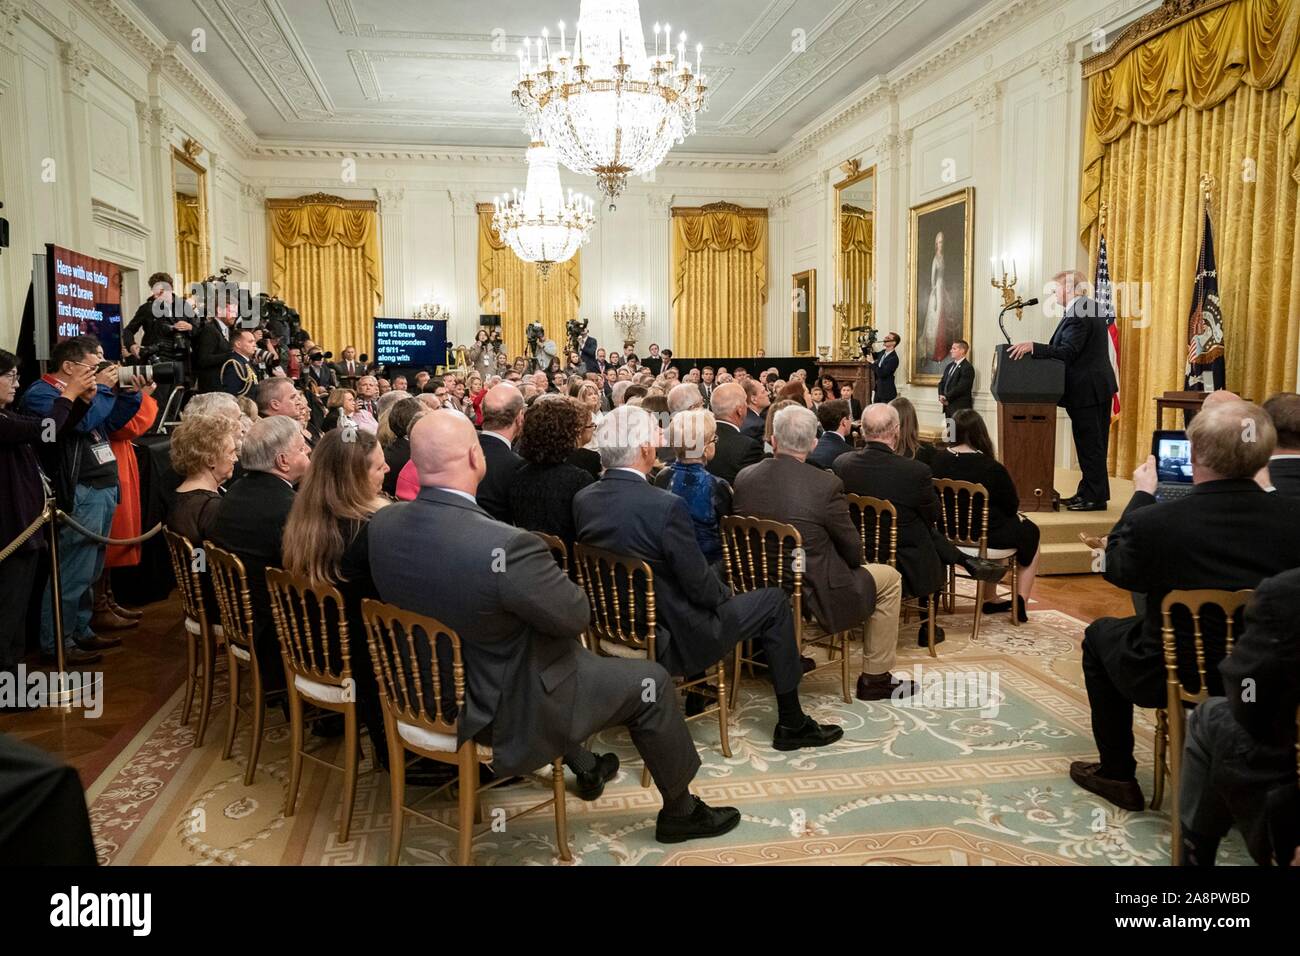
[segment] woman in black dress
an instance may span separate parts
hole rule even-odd
[[[382,491],[390,497],[396,497],[396,485],[399,474],[410,459],[411,453],[409,438],[411,428],[429,409],[417,398],[405,398],[396,402],[385,413],[378,434],[383,450],[384,457],[389,469],[383,480]]]
[[[565,397],[540,396],[526,412],[517,450],[526,463],[516,471],[509,492],[511,512],[518,527],[558,536],[570,547],[576,538],[572,506],[576,493],[597,479],[589,472],[567,461],[579,444],[591,419],[590,410],[578,400]]]
[[[1009,548],[1016,550],[1019,599],[1016,611],[1020,621],[1027,621],[1026,603],[1032,592],[1039,562],[1040,530],[1031,520],[1018,514],[1019,497],[1008,470],[996,459],[989,434],[981,416],[972,409],[962,409],[953,415],[955,444],[948,450],[935,453],[931,468],[934,477],[981,483],[988,491],[988,545],[990,549]],[[1009,602],[984,602],[983,613],[997,613],[1012,610]]]

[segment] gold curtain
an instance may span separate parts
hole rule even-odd
[[[303,324],[317,344],[339,356],[346,346],[355,346],[359,352],[371,352],[372,325],[382,303],[382,258],[377,207],[373,201],[350,201],[319,193],[293,200],[268,200],[271,292],[299,311]]]
[[[510,357],[523,354],[525,343],[524,328],[530,322],[539,321],[563,353],[567,339],[565,325],[568,320],[578,318],[581,299],[581,251],[576,252],[570,260],[552,267],[548,277],[542,278],[535,264],[521,260],[492,227],[494,204],[482,203],[477,206],[479,216],[478,249],[478,274],[481,314],[501,314],[502,332]]]
[[[848,306],[847,316],[856,317],[865,315],[873,274],[873,215],[855,206],[841,205],[840,216],[841,229],[840,246],[843,288],[842,292],[843,300]]]
[[[186,284],[205,279],[209,273],[207,266],[203,263],[202,246],[202,227],[199,206],[197,200],[182,193],[175,193],[175,212],[178,254],[178,269]]]
[[[680,355],[703,357],[751,357],[763,344],[764,311],[768,296],[767,217],[766,209],[746,209],[723,202],[702,207],[673,208],[672,274],[673,348]]]
[[[1202,226],[1201,176],[1208,172],[1214,180],[1211,209],[1227,354],[1226,387],[1256,401],[1296,385],[1294,362],[1300,338],[1300,228],[1296,141],[1297,36],[1300,32],[1300,0],[1234,0],[1160,33],[1090,79],[1081,211],[1082,237],[1096,262],[1100,205],[1107,206],[1105,232],[1121,332],[1121,414],[1110,444],[1111,473],[1126,476],[1148,455],[1150,433],[1157,425],[1153,397],[1183,387],[1188,321]]]

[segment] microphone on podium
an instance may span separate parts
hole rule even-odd
[[[999,314],[998,321],[999,327],[1005,339],[1007,344],[1011,344],[1012,340],[1005,327],[1004,321],[1004,317],[1007,312],[1014,309],[1019,313],[1022,309],[1039,304],[1039,299],[1035,297],[1027,300],[1018,299],[1010,303],[1003,308]]]

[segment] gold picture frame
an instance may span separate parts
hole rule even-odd
[[[973,294],[974,187],[969,187],[911,208],[909,217],[907,339],[905,346],[909,381],[914,384],[933,385],[939,383],[950,343],[957,337],[971,343]],[[955,275],[950,262],[960,263],[961,273]],[[953,236],[958,237],[961,248],[954,248]],[[925,274],[921,274],[920,266],[926,266]]]
[[[816,354],[817,341],[816,332],[816,269],[809,269],[792,275],[791,309],[792,313],[792,356],[810,356]]]

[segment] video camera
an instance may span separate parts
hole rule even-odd
[[[532,322],[527,325],[525,330],[526,338],[529,347],[535,349],[538,344],[545,338],[545,330],[542,324],[537,322]]]
[[[566,322],[566,331],[569,341],[571,351],[577,352],[581,351],[580,343],[586,337],[588,326],[588,320],[571,319]]]

